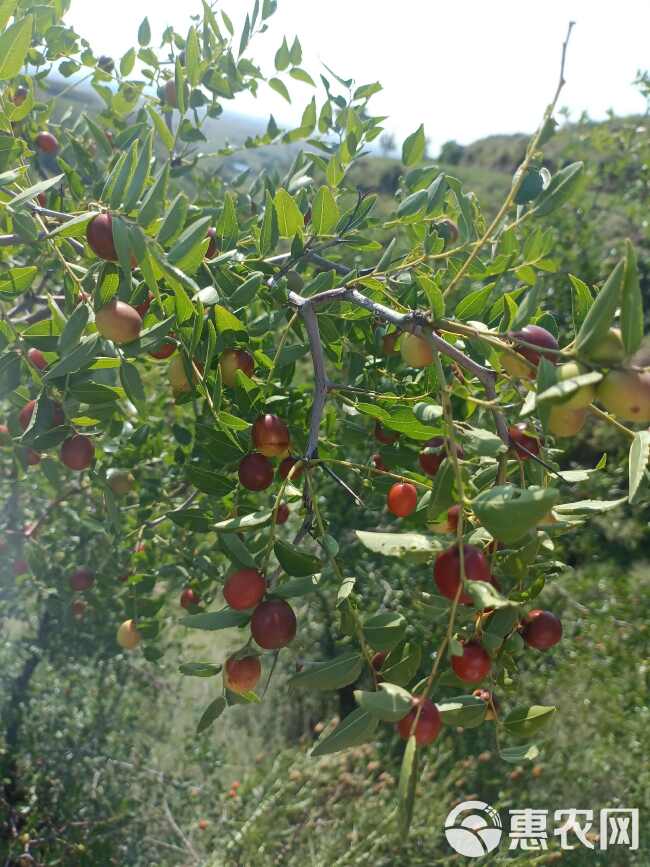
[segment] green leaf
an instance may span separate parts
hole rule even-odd
[[[498,609],[512,606],[516,604],[501,595],[492,584],[484,581],[471,581],[465,580],[464,585],[465,589],[472,598],[474,604],[477,609],[491,608]]]
[[[632,355],[642,343],[644,320],[643,301],[640,284],[635,252],[629,238],[626,242],[625,267],[622,289],[621,314],[621,327],[623,343],[627,354]]]
[[[146,108],[151,118],[157,133],[163,144],[170,152],[173,150],[175,141],[173,133],[170,131],[161,115],[155,110],[152,105],[148,104]]]
[[[158,175],[143,199],[137,219],[140,226],[146,228],[156,219],[160,216],[164,209],[167,188],[169,177],[169,163],[166,163],[164,167]]]
[[[307,84],[313,87],[317,87],[313,79],[306,70],[296,67],[291,69],[289,74],[293,78],[297,80]]]
[[[196,247],[205,240],[207,231],[210,225],[211,219],[209,216],[200,218],[189,225],[177,239],[167,255],[168,262],[174,265],[176,265]]]
[[[150,44],[151,38],[151,31],[149,21],[146,16],[141,23],[138,30],[138,41],[140,46],[144,47]]]
[[[414,132],[407,137],[403,144],[402,151],[402,161],[406,166],[410,166],[416,164],[423,158],[426,147],[426,143],[424,131],[424,126],[420,125]]]
[[[569,274],[569,278],[572,288],[572,308],[574,331],[578,332],[594,300],[590,289],[587,284],[574,275]]]
[[[279,233],[282,238],[292,238],[298,233],[302,233],[304,226],[304,219],[300,210],[293,197],[283,188],[279,188],[276,193],[274,199],[275,210],[277,215]]]
[[[234,482],[226,476],[223,476],[213,471],[197,466],[192,465],[188,468],[187,473],[188,481],[202,492],[221,498],[231,492],[234,487]]]
[[[368,617],[363,624],[363,633],[370,646],[376,650],[390,650],[394,647],[403,639],[407,624],[405,618],[397,612],[385,611]]]
[[[6,273],[8,275],[0,277],[0,295],[6,299],[16,297],[26,290],[32,283],[39,271],[35,266],[14,267]]]
[[[180,625],[190,628],[213,631],[227,628],[238,627],[248,623],[251,616],[243,612],[233,610],[229,608],[225,608],[215,612],[204,612],[187,616],[180,621]]]
[[[291,677],[288,682],[289,686],[304,689],[329,690],[339,689],[356,681],[362,673],[364,659],[358,652],[349,652],[323,662],[307,665],[305,669]]]
[[[141,195],[149,176],[152,154],[152,135],[148,134],[143,145],[140,155],[125,193],[124,202],[124,210],[128,212],[134,209]]]
[[[394,533],[363,531],[357,530],[355,533],[360,542],[370,551],[386,556],[409,559],[418,562],[426,562],[432,559],[433,554],[442,549],[442,544],[430,536],[416,533]]]
[[[524,745],[505,747],[501,747],[499,751],[500,757],[505,761],[514,764],[520,764],[524,761],[532,761],[539,756],[539,749],[535,743],[522,744]]]
[[[290,53],[286,37],[284,37],[282,43],[275,56],[275,66],[276,70],[281,71],[287,69],[290,64]]]
[[[179,672],[184,675],[188,676],[203,677],[213,677],[220,673],[222,669],[221,665],[208,662],[202,662],[198,661],[194,662],[181,663],[179,666]]]
[[[125,391],[128,397],[135,406],[140,407],[144,405],[146,398],[144,387],[137,367],[129,362],[123,362],[120,368],[120,380]]]
[[[226,707],[226,701],[223,696],[219,696],[212,702],[208,706],[202,715],[197,726],[197,735],[206,729],[222,714]]]
[[[189,206],[189,202],[187,197],[184,193],[179,193],[172,203],[158,232],[157,239],[161,245],[165,245],[177,236],[185,222]]]
[[[509,734],[519,738],[530,738],[550,722],[557,709],[555,706],[540,706],[535,705],[528,707],[518,707],[511,711],[503,721],[504,727]]]
[[[404,686],[408,685],[418,673],[422,656],[422,648],[420,644],[407,642],[392,649],[381,667],[381,675],[384,681]]]
[[[438,285],[426,275],[416,273],[415,278],[418,284],[425,294],[429,303],[433,319],[436,320],[444,317],[445,311],[445,304],[442,292]]]
[[[19,206],[30,200],[35,199],[38,194],[45,191],[59,184],[64,175],[60,174],[39,182],[22,191],[12,198],[8,204],[13,210],[17,210]]]
[[[524,537],[556,504],[559,494],[556,489],[532,486],[524,490],[508,484],[497,486],[482,492],[473,500],[472,507],[477,518],[493,537],[505,543],[515,542]]]
[[[286,86],[279,78],[274,77],[268,80],[268,85],[283,97],[287,102],[291,102],[290,94]]]
[[[4,30],[9,20],[14,13],[17,6],[18,0],[0,0],[0,31]]]
[[[31,44],[33,21],[32,15],[27,15],[16,20],[0,37],[0,82],[13,78],[18,75],[23,65]]]
[[[333,753],[365,743],[374,735],[378,724],[377,718],[373,717],[361,708],[356,708],[335,727],[333,731],[329,731],[321,737],[311,752],[312,758]]]
[[[81,343],[65,356],[46,370],[43,375],[43,381],[48,382],[59,377],[82,370],[89,366],[95,357],[99,342],[99,336],[95,334],[82,339]]]
[[[621,300],[621,293],[625,272],[625,261],[619,261],[596,297],[583,322],[576,338],[576,352],[588,355],[606,335],[613,322],[615,314]]]
[[[279,232],[277,215],[273,201],[267,190],[266,196],[264,216],[260,236],[259,244],[260,256],[266,256],[272,252],[279,240]]]
[[[600,382],[603,378],[603,374],[598,371],[589,371],[588,373],[580,374],[576,376],[556,383],[552,386],[539,393],[536,398],[536,402],[538,405],[547,401],[554,402],[562,401],[586,385],[591,385]]]
[[[337,224],[340,218],[340,211],[333,195],[327,186],[322,185],[313,202],[312,209],[312,227],[314,232],[318,235],[330,234]]]
[[[548,186],[539,196],[533,209],[533,215],[538,216],[546,216],[558,208],[568,200],[580,184],[584,166],[584,162],[575,162],[558,171],[552,178]]]
[[[628,498],[630,503],[634,502],[636,496],[642,481],[645,478],[650,454],[650,432],[646,431],[637,431],[630,447],[629,456],[629,491]]]
[[[269,523],[272,516],[272,510],[264,510],[262,511],[254,512],[244,516],[225,520],[214,525],[215,530],[223,532],[242,532],[248,530],[257,530]]]
[[[274,551],[279,563],[287,574],[294,576],[300,577],[314,574],[321,570],[321,562],[319,558],[299,550],[299,549],[281,540],[277,540],[274,546]]]
[[[316,591],[319,584],[320,576],[317,575],[300,578],[296,578],[282,581],[274,587],[274,595],[285,599],[302,596]]]
[[[83,304],[79,304],[74,310],[64,327],[58,342],[58,350],[61,355],[65,354],[77,345],[87,324],[89,316],[89,311],[87,305]]]
[[[398,826],[400,834],[405,838],[410,828],[413,813],[418,775],[418,755],[416,738],[413,734],[408,739],[402,760],[398,788],[399,801],[398,806]]]
[[[469,728],[476,727],[484,721],[488,705],[483,699],[473,695],[459,695],[438,703],[437,707],[444,724]]]
[[[253,301],[257,295],[262,284],[262,280],[263,276],[261,272],[253,272],[244,283],[239,286],[232,294],[228,300],[234,309],[238,309],[247,305]]]
[[[493,284],[489,284],[484,287],[470,293],[458,303],[455,314],[458,319],[470,320],[475,319],[480,319],[487,307],[493,290]]]
[[[396,722],[402,719],[410,711],[412,704],[412,698],[409,692],[396,684],[383,682],[378,685],[378,690],[374,692],[355,690],[354,695],[358,705],[372,715],[383,721],[390,722]]]
[[[227,332],[241,332],[246,330],[241,321],[228,310],[220,305],[213,305],[213,312],[216,330],[219,335]]]

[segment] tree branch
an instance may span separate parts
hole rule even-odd
[[[317,319],[314,308],[334,302],[347,302],[365,309],[372,313],[375,318],[393,325],[400,330],[412,333],[427,341],[434,349],[452,360],[482,383],[489,400],[496,400],[496,372],[476,362],[455,346],[444,339],[435,331],[427,315],[418,311],[398,312],[378,302],[373,301],[352,287],[342,287],[323,292],[306,299],[293,291],[289,291],[289,301],[297,307],[307,332],[314,369],[314,401],[311,414],[309,436],[305,459],[309,460],[316,455],[320,425],[328,391],[335,386],[327,378],[324,356]],[[506,445],[510,445],[507,422],[502,412],[496,407],[491,409],[498,435]]]

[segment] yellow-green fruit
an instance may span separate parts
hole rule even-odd
[[[425,340],[411,333],[404,333],[400,342],[400,351],[405,362],[410,366],[416,368],[423,368],[433,363],[433,351],[431,345]]]
[[[594,385],[583,385],[574,392],[561,404],[562,408],[575,410],[584,408],[590,405],[595,399],[596,390]],[[568,362],[557,368],[558,381],[563,381],[574,378],[588,371],[576,362]]]
[[[519,354],[502,352],[499,357],[502,366],[507,373],[514,378],[525,379],[535,379],[535,370],[530,366],[526,362]]]
[[[136,627],[134,620],[130,619],[123,622],[118,629],[117,634],[117,641],[120,646],[127,650],[132,650],[136,648],[140,642],[142,638],[141,634]]]
[[[133,488],[135,481],[134,476],[129,472],[125,470],[113,469],[109,469],[107,473],[107,481],[110,488],[116,496],[123,496],[129,493]]]
[[[550,411],[548,422],[548,429],[555,437],[568,437],[573,436],[579,432],[583,427],[587,417],[587,408],[571,409],[566,407],[566,404],[560,404],[552,407]]]
[[[101,336],[119,344],[130,343],[138,338],[142,327],[142,320],[137,310],[128,304],[114,298],[107,304],[95,313],[95,322],[97,330]]]
[[[608,373],[597,388],[597,397],[607,410],[623,421],[644,423],[650,421],[650,373],[642,373],[615,370]]]
[[[610,366],[616,365],[621,363],[625,357],[625,351],[620,330],[615,328],[610,328],[607,334],[600,343],[586,354],[586,357],[593,363],[597,365]]]
[[[191,391],[192,387],[188,379],[186,374],[182,356],[176,355],[170,363],[169,370],[169,378],[172,389],[175,396]]]

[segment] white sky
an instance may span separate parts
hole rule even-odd
[[[466,143],[488,134],[529,131],[535,127],[556,86],[560,49],[569,19],[576,20],[566,70],[567,84],[560,101],[575,117],[585,109],[594,118],[603,117],[610,108],[620,114],[644,111],[644,102],[632,84],[637,70],[650,67],[650,4],[645,0],[555,0],[541,5],[530,0],[443,0],[329,0],[323,4],[308,0],[279,0],[277,13],[270,19],[269,31],[256,39],[247,53],[271,76],[274,54],[284,34],[291,40],[297,33],[303,46],[303,64],[316,80],[323,61],[344,78],[353,77],[360,84],[380,80],[385,89],[370,102],[375,114],[390,115],[385,127],[396,133],[399,142],[422,121],[435,149],[448,138]],[[137,26],[145,15],[149,16],[155,44],[165,25],[172,24],[185,34],[190,14],[201,9],[198,0],[73,0],[69,19],[79,34],[89,39],[96,52],[119,56],[136,41]],[[295,110],[265,86],[256,100],[245,97],[233,103],[238,112],[266,116],[272,111],[280,123],[296,122],[313,91],[307,85],[289,80]],[[233,0],[220,4],[238,26],[253,5],[251,0]]]

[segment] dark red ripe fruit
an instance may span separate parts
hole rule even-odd
[[[19,559],[13,563],[12,570],[14,575],[17,576],[25,574],[29,571],[29,567],[27,561],[23,559]]]
[[[257,419],[254,424],[251,432],[253,444],[257,450],[267,457],[279,456],[288,450],[290,443],[289,431],[284,421],[275,415],[267,413]]]
[[[535,325],[527,325],[518,332],[514,332],[511,336],[515,342],[522,341],[538,346],[542,350],[546,349],[559,350],[559,345],[555,337],[548,331],[542,327]],[[542,351],[537,351],[528,347],[517,345],[517,351],[529,361],[536,366],[539,362],[540,356],[546,357],[549,361],[556,362],[556,356],[551,353],[545,353]]]
[[[44,208],[45,207],[47,203],[47,199],[45,194],[40,192],[37,196],[37,200],[39,205]]]
[[[47,361],[41,351],[33,347],[27,350],[27,359],[34,367],[40,370],[45,370],[48,365]]]
[[[200,596],[191,588],[187,587],[182,592],[180,599],[181,606],[185,609],[189,609],[194,606],[199,604],[200,600]]]
[[[491,669],[491,660],[489,654],[478,642],[471,641],[464,644],[462,656],[452,656],[451,662],[453,670],[460,679],[468,683],[476,683],[481,681],[487,676]]]
[[[36,400],[32,400],[24,405],[19,415],[19,423],[24,432],[29,425],[36,404]],[[54,427],[62,426],[65,422],[63,410],[60,404],[55,402],[53,406],[53,414],[52,423]]]
[[[397,432],[387,430],[377,421],[374,428],[374,436],[377,441],[385,445],[390,445],[396,442],[399,437],[399,433]]]
[[[266,581],[263,575],[255,569],[245,568],[232,573],[226,580],[223,591],[224,598],[230,607],[236,610],[246,610],[258,605],[263,598],[266,591]]]
[[[94,583],[94,576],[92,572],[85,568],[81,568],[71,575],[69,579],[70,589],[75,592],[81,592],[90,589]]]
[[[372,461],[375,469],[385,472],[389,470],[384,463],[382,456],[378,453],[375,453],[372,457]]]
[[[27,97],[28,93],[28,89],[24,86],[20,85],[15,89],[13,97],[13,101],[14,105],[18,106],[22,105],[25,101]]]
[[[388,651],[379,651],[374,654],[371,660],[372,667],[376,671],[380,671],[388,655]]]
[[[52,134],[48,132],[41,132],[36,137],[35,141],[37,148],[46,153],[56,153],[59,149],[59,144],[57,138]]]
[[[171,356],[175,351],[177,347],[176,343],[170,342],[163,342],[159,347],[159,348],[149,353],[152,357],[160,360],[165,359]]]
[[[267,650],[278,649],[285,646],[291,642],[295,636],[297,627],[296,618],[292,608],[286,601],[279,599],[273,599],[260,603],[253,613],[250,624],[252,636],[259,646]]]
[[[289,509],[286,503],[280,503],[277,510],[276,517],[276,524],[281,525],[285,523],[288,520],[290,513]]]
[[[455,599],[461,579],[459,545],[455,545],[437,555],[434,566],[434,579],[440,593],[447,598],[451,600]],[[491,582],[490,567],[487,559],[479,548],[469,545],[464,545],[463,551],[464,557],[465,577],[469,580]],[[471,596],[463,590],[459,598],[460,603],[468,605],[473,604]]]
[[[538,438],[526,433],[528,425],[524,422],[520,422],[509,427],[508,432],[511,443],[519,460],[529,460],[532,455],[536,456],[539,455],[542,440]]]
[[[536,609],[528,614],[521,633],[524,640],[529,646],[539,650],[546,650],[558,643],[562,637],[562,623],[552,612]]]
[[[389,510],[398,517],[407,517],[415,511],[417,504],[417,491],[414,485],[407,483],[396,483],[390,489],[387,496],[387,506]]]
[[[141,318],[144,318],[149,309],[151,303],[154,297],[150,291],[144,301],[137,305],[133,305],[135,310],[137,311]]]
[[[117,261],[118,258],[113,239],[112,228],[112,217],[110,213],[102,213],[95,217],[87,226],[86,235],[87,241],[90,247],[96,256],[106,261]]]
[[[295,464],[298,463],[298,459],[290,456],[284,459],[283,459],[279,466],[279,474],[282,479],[286,479],[290,471]],[[292,475],[291,481],[295,482],[302,476],[303,468],[301,465]]]
[[[413,721],[416,715],[418,707],[422,706],[414,734],[418,745],[427,745],[436,739],[442,726],[442,721],[438,709],[429,699],[414,698],[412,708],[404,718],[400,720],[397,726],[400,737],[405,740],[409,738]]]
[[[94,446],[91,439],[83,435],[74,435],[63,442],[60,453],[61,461],[70,469],[76,471],[80,471],[88,468],[92,463],[94,456]]]
[[[270,461],[264,455],[254,452],[244,457],[239,465],[238,472],[239,480],[243,487],[253,491],[260,491],[266,489],[272,483],[274,474],[273,467]]]
[[[28,447],[25,451],[25,460],[29,466],[35,466],[40,464],[42,458],[40,453]]]
[[[435,437],[424,443],[424,448],[419,455],[419,462],[422,469],[426,474],[432,477],[436,475],[440,466],[447,457],[447,450],[445,444],[445,439],[441,437]],[[456,455],[460,460],[465,456],[462,447],[456,445]]]
[[[207,236],[210,240],[206,253],[206,258],[211,259],[215,257],[218,254],[217,231],[215,227],[210,227],[207,232]]]

